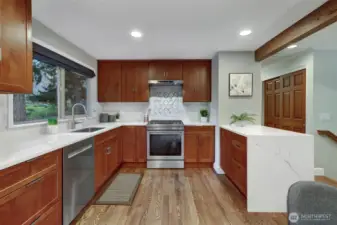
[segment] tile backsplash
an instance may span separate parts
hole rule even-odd
[[[196,122],[200,121],[200,116],[199,112],[201,108],[209,108],[209,103],[184,103],[182,96],[182,86],[152,86],[150,89],[150,96],[149,103],[107,103],[103,104],[103,111],[109,113],[120,112],[121,116],[121,121],[143,121],[144,115],[148,109],[151,109],[150,120],[154,119],[173,120],[182,120],[185,122]]]

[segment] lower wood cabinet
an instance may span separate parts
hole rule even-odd
[[[122,145],[123,151],[123,162],[130,163],[145,163],[147,159],[147,144],[146,127],[144,126],[127,126],[122,128],[123,130],[123,141]]]
[[[220,142],[221,151],[220,154],[220,166],[224,171],[226,175],[238,188],[246,197],[247,193],[247,141],[246,137],[237,134],[221,128],[220,135],[221,135]]]
[[[62,150],[57,151],[6,169],[0,172],[2,178],[4,179],[0,181],[2,190],[1,193],[6,193],[0,200],[0,225],[10,224],[12,225],[31,224],[37,222],[34,224],[53,224],[61,225],[62,217],[61,213],[59,211],[53,218],[54,223],[42,223],[37,221],[42,221],[43,218],[50,217],[45,214],[62,202]],[[13,186],[7,186],[10,182]],[[35,168],[41,168],[40,171]],[[52,221],[51,216],[49,220]]]
[[[61,225],[62,223],[62,202],[60,201],[57,203],[47,211],[38,218],[34,223],[34,225]]]
[[[97,191],[107,180],[107,179],[111,177],[116,170],[122,163],[121,145],[121,141],[120,134],[121,128],[119,128],[102,134],[95,137],[95,190]]]
[[[184,145],[184,153],[185,163],[214,163],[214,138],[215,126],[185,126]]]

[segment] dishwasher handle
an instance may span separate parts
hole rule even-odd
[[[91,144],[82,148],[72,152],[68,154],[68,159],[70,159],[86,151],[91,149],[93,147]]]

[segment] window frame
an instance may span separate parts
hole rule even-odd
[[[66,122],[70,120],[72,116],[66,116],[65,113],[65,69],[60,67],[57,67],[58,72],[57,93],[57,101],[58,115],[57,117],[59,122]],[[47,120],[34,120],[29,122],[16,124],[14,122],[14,115],[13,94],[9,94],[8,97],[8,128],[21,128],[29,126],[37,126],[47,124]],[[87,109],[89,104],[88,97],[88,92],[89,78],[86,78],[87,82],[87,87],[86,91],[87,93],[86,97],[86,101]],[[76,118],[80,120],[86,118],[85,114],[81,114],[76,114]]]

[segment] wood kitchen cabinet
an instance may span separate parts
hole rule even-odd
[[[1,35],[0,42],[0,92],[23,93],[32,93],[33,78],[32,73],[32,35],[31,37],[32,29],[32,5],[31,0],[17,0],[13,1],[0,1],[1,28],[0,35]]]
[[[150,62],[149,79],[150,80],[182,80],[182,61],[177,60],[163,60],[159,61],[154,61]]]
[[[121,102],[122,98],[122,67],[121,62],[117,61],[106,61],[102,60],[104,61],[98,61],[98,101],[101,102]]]
[[[61,225],[62,215],[59,211],[55,214],[53,211],[53,218],[47,219],[52,223],[42,223],[48,217],[50,211],[62,204],[62,149],[37,158],[0,171],[1,180],[0,181],[1,185],[0,212],[0,224],[9,224],[13,225],[30,224],[50,224]]]
[[[140,61],[138,62],[123,62],[122,65],[122,102],[148,102],[149,98],[148,72],[149,70],[149,63]]]
[[[147,159],[147,155],[146,150],[147,146],[146,135],[146,127],[144,126],[129,126],[121,128],[123,129],[123,162],[130,163],[145,163]]]
[[[184,143],[184,153],[185,163],[206,163],[210,164],[214,162],[214,134],[215,130],[214,126],[201,126],[203,127],[195,126],[185,126]]]
[[[184,83],[183,88],[183,102],[211,102],[211,60],[195,60],[193,61],[183,61],[183,79]]]
[[[112,175],[118,169],[122,162],[121,145],[120,132],[119,128],[102,134],[95,137],[95,188],[96,192]]]
[[[224,171],[226,175],[238,188],[246,197],[247,195],[247,141],[246,137],[237,134],[221,128],[220,134],[221,132],[220,143],[221,148],[220,157],[220,166]]]

